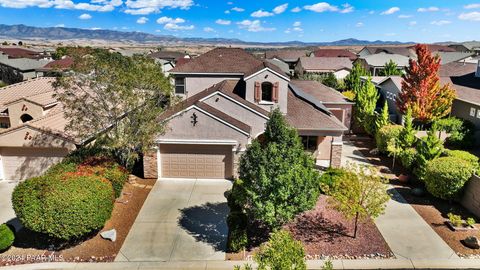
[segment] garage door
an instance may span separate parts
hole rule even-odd
[[[232,169],[233,165],[232,160],[232,146],[204,145],[160,145],[161,157],[161,161],[162,177],[169,178],[214,178],[223,179],[232,177]]]
[[[68,154],[68,150],[60,148],[31,148],[27,147],[25,148],[1,148],[0,151],[4,179],[9,180],[23,180],[31,177],[38,176],[45,172],[50,166],[59,162]]]

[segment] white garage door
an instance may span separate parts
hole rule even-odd
[[[232,174],[232,146],[206,145],[163,145],[160,147],[161,151],[161,159],[162,177],[171,178],[211,178],[218,179],[231,178]]]
[[[26,147],[24,148],[1,148],[0,151],[1,159],[3,170],[3,179],[8,180],[23,180],[31,177],[38,176],[45,172],[50,166],[59,162],[68,154],[68,150],[61,148],[34,148]]]

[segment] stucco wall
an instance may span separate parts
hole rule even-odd
[[[350,71],[348,70],[342,69],[344,70],[341,70],[334,72],[335,77],[339,80],[343,80],[344,79],[350,74]]]
[[[466,184],[463,197],[461,201],[461,204],[471,212],[478,218],[480,218],[480,177],[475,175],[474,175]]]
[[[196,140],[236,140],[243,148],[248,142],[248,136],[220,122],[195,108],[193,108],[173,118],[168,122],[165,134],[158,137],[158,139]],[[192,119],[191,117],[195,113],[197,117],[197,122],[195,126],[191,123]]]
[[[231,79],[240,80],[242,76],[208,76],[204,75],[200,76],[188,75],[190,76],[186,76],[186,80],[185,80],[187,95],[189,97],[194,95],[214,85],[215,84],[222,82],[222,81]]]
[[[21,128],[5,133],[0,136],[0,147],[43,147],[66,148],[73,151],[77,147],[72,142],[66,141],[63,138],[56,136],[27,127],[21,127]]]
[[[479,114],[480,106],[478,106],[459,100],[454,100],[452,107],[452,110],[451,115],[467,120],[471,121],[475,125],[477,130],[480,130],[480,121]],[[471,107],[475,109],[475,116],[470,116],[470,111]]]
[[[349,130],[351,129],[351,125],[352,113],[353,104],[332,104],[324,103],[324,104],[328,109],[335,110],[342,110],[343,112],[343,123]]]
[[[230,100],[222,96],[217,94],[204,101],[204,102],[213,107],[227,114],[228,115],[233,116],[240,121],[252,127],[251,136],[255,137],[264,131],[265,127],[266,119],[251,111],[241,106],[237,103]]]
[[[36,119],[43,116],[43,108],[40,106],[30,102],[21,100],[15,103],[9,105],[8,108],[10,120],[11,127],[14,127],[19,125],[23,123],[20,119],[20,117],[24,114],[28,114],[34,118],[32,119]],[[22,112],[22,108],[24,109]]]
[[[331,146],[332,138],[331,136],[327,136],[325,137],[318,137],[317,143],[318,143],[317,153],[317,157],[315,157],[319,160],[329,160],[331,156]]]
[[[250,102],[255,103],[259,106],[268,111],[270,111],[274,106],[278,106],[283,113],[287,114],[287,107],[288,85],[288,81],[280,77],[272,72],[268,70],[264,70],[264,71],[246,80],[246,100]],[[262,105],[254,101],[254,96],[255,82],[261,82],[259,83],[268,82],[275,84],[277,81],[279,84],[279,88],[278,103],[271,105]]]

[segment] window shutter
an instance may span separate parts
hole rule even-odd
[[[274,102],[278,103],[276,102],[278,102],[279,88],[279,83],[277,82],[276,81],[273,88],[273,92],[272,94],[273,98],[272,98]]]
[[[261,97],[261,95],[260,82],[255,82],[254,96],[254,100],[255,102],[259,102]]]

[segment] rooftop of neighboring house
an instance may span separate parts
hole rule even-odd
[[[440,79],[443,84],[450,83],[457,92],[457,99],[476,104],[480,106],[480,77],[476,77],[475,73],[478,67],[477,64],[461,63],[451,63],[440,67],[439,73]]]
[[[352,61],[354,61],[356,58],[357,60],[357,55],[348,50],[344,49],[318,49],[313,52],[313,55],[316,57],[347,57]]]
[[[357,60],[362,59],[369,65],[371,66],[378,67],[383,67],[385,64],[391,60],[396,63],[398,67],[405,67],[409,65],[409,58],[403,55],[397,54],[381,53],[377,53],[379,54],[375,54],[363,56],[358,58]]]
[[[455,49],[445,45],[429,44],[426,45],[430,52],[456,52],[456,50]],[[414,50],[415,50],[415,45],[408,47],[409,49]]]
[[[8,47],[0,47],[0,52],[3,54],[8,56],[8,58],[19,58],[38,59],[43,58],[42,53],[22,48]]]
[[[197,74],[230,74],[248,76],[257,72],[265,68],[269,68],[285,77],[287,75],[278,67],[268,62],[260,60],[244,50],[240,48],[216,48],[195,58],[181,65],[178,65],[169,72],[173,74],[182,74],[186,73]]]
[[[470,42],[465,42],[457,44],[453,44],[456,45],[462,45],[468,49],[471,50],[480,50],[480,42],[478,41],[468,41]]]
[[[1,58],[0,56],[0,64],[6,65],[18,70],[23,71],[32,71],[43,67],[48,63],[51,61],[49,60],[42,59],[38,60],[26,58]]]
[[[271,59],[275,58],[288,62],[295,62],[301,57],[305,57],[306,55],[307,57],[310,52],[307,50],[277,50],[273,51],[266,51],[265,54],[265,59]]]
[[[472,63],[454,62],[450,62],[450,63],[442,65],[440,67],[438,74],[440,77],[461,76],[468,74],[473,73],[477,70],[477,64]]]
[[[398,89],[401,89],[401,83],[403,80],[404,79],[400,76],[369,76],[371,77],[366,76],[362,76],[361,79],[364,81],[368,80],[370,78],[371,81],[374,85],[379,86],[390,80],[393,82]]]
[[[301,89],[306,93],[312,96],[316,99],[323,103],[351,104],[341,93],[336,90],[329,87],[317,81],[307,80],[290,80],[290,84],[295,86]]]
[[[304,70],[331,70],[335,71],[343,69],[350,69],[351,71],[352,66],[352,62],[349,58],[345,57],[302,57],[298,60]]]
[[[461,61],[472,56],[473,54],[474,53],[458,52],[454,51],[454,52],[434,52],[434,54],[436,53],[441,59],[441,63],[442,65],[447,64],[453,62]]]
[[[176,60],[187,57],[188,56],[186,53],[175,51],[166,51],[162,50],[160,51],[154,52],[148,55],[150,56],[150,57],[159,59],[168,60]]]
[[[278,59],[267,59],[264,61],[271,63],[271,64],[276,66],[282,70],[283,72],[287,74],[290,73],[289,65],[286,63]]]
[[[51,70],[66,70],[71,69],[74,63],[74,59],[71,57],[67,57],[47,63],[44,67],[43,67],[38,70],[48,71]]]
[[[414,51],[412,51],[409,47],[405,46],[394,46],[396,47],[390,46],[392,47],[386,46],[367,46],[362,49],[362,50],[366,50],[371,54],[382,54],[380,53],[392,54],[401,55],[407,57],[411,57],[414,55]]]

